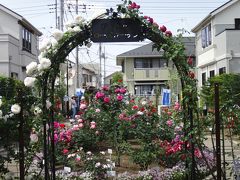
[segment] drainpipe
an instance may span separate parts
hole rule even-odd
[[[233,50],[230,50],[230,54],[231,56],[227,58],[226,72],[227,73],[229,73],[229,61],[233,59]]]

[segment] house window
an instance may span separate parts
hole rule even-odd
[[[92,82],[92,75],[89,75],[89,82]]]
[[[202,85],[205,85],[206,81],[206,73],[202,73]]]
[[[236,18],[235,21],[235,29],[239,29],[240,31],[240,19],[238,18]]]
[[[219,75],[226,73],[226,67],[221,67],[223,68],[219,68]]]
[[[23,28],[22,31],[22,46],[23,50],[25,50],[29,52],[31,52],[31,32],[25,28]]]
[[[124,74],[125,70],[125,61],[122,61],[121,65],[122,67],[122,71]]]
[[[157,68],[166,67],[167,65],[167,60],[158,58],[154,58],[148,59],[144,58],[140,59],[141,58],[136,58],[134,61],[134,68]]]
[[[201,33],[202,47],[205,48],[212,44],[211,28],[211,24],[208,25],[204,28],[202,29]]]
[[[212,70],[208,73],[210,74],[210,78],[214,77],[215,76],[215,72],[216,71]]]
[[[12,72],[11,73],[11,77],[15,79],[18,79],[18,73]]]
[[[148,96],[152,95],[153,85],[136,85],[135,88],[135,94],[141,96]]]

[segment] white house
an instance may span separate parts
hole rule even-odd
[[[26,77],[26,67],[29,63],[33,61],[37,61],[38,53],[39,55],[38,48],[38,38],[43,34],[38,30],[23,17],[15,12],[0,4],[0,75],[8,77],[13,77],[22,80]]]
[[[240,73],[240,0],[231,0],[229,1],[213,11],[191,30],[196,34],[196,56],[198,72],[199,87],[201,87],[210,77],[224,73]]]

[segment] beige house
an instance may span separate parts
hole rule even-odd
[[[176,73],[176,70],[172,62],[167,60],[163,58],[163,51],[158,52],[157,50],[152,51],[152,47],[153,43],[148,44],[140,47],[129,51],[124,53],[117,56],[117,65],[122,66],[123,76],[123,81],[127,86],[130,93],[137,96],[154,96],[157,92],[161,92],[162,88],[167,88],[169,85],[169,80],[171,80]],[[195,48],[194,44],[195,40],[194,37],[186,37],[182,39],[186,49],[186,54],[190,56],[195,57]],[[171,87],[173,95],[177,96],[181,90],[179,80],[175,85]]]
[[[8,77],[13,77],[22,80],[26,77],[26,67],[29,63],[33,61],[37,61],[38,53],[39,55],[38,47],[39,37],[43,34],[38,30],[23,17],[15,12],[0,4],[0,75]]]
[[[208,15],[198,24],[192,29],[196,36],[196,54],[198,77],[198,86],[201,87],[210,77],[224,73],[240,73],[240,9],[240,0],[231,0],[229,1],[213,11]]]

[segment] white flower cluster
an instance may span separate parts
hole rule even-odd
[[[7,119],[12,117],[12,115],[13,117],[15,113],[16,114],[20,113],[21,109],[21,108],[18,104],[14,104],[13,106],[12,104],[11,110],[12,111],[7,114],[5,115],[4,116],[2,110],[0,110],[0,119],[4,119],[4,121],[7,121]],[[2,100],[0,96],[0,108],[2,105]]]
[[[77,32],[81,31],[81,27],[87,22],[85,20],[82,16],[78,15],[74,18],[74,20],[72,21],[68,21],[65,25],[66,28],[68,32]]]

